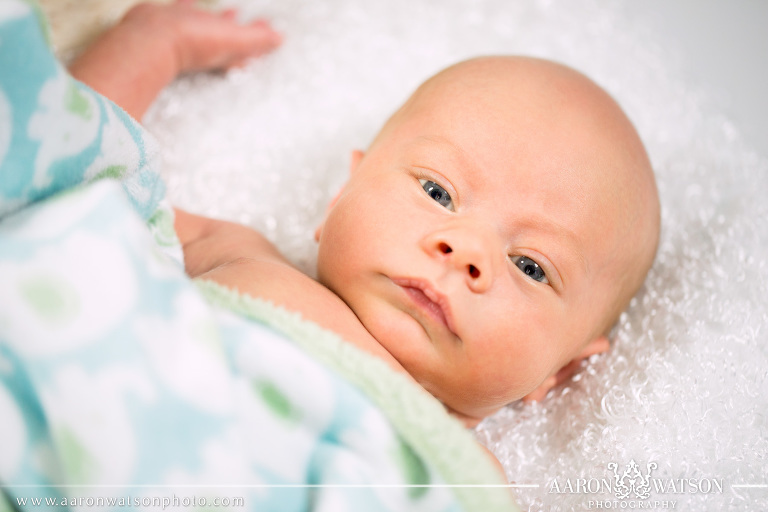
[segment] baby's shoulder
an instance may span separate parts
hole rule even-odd
[[[307,320],[335,333],[343,339],[374,355],[387,361],[393,368],[404,372],[401,366],[368,332],[348,305],[332,291],[296,268],[258,231],[235,223],[207,218],[176,209],[175,228],[184,250],[185,268],[190,277],[212,281],[243,294],[268,301],[285,309],[296,312]]]
[[[265,300],[288,310],[299,313],[303,318],[337,334],[346,341],[386,361],[396,370],[404,372],[401,366],[369,333],[346,303],[331,290],[294,267],[283,258],[265,257],[241,257],[214,269],[201,277],[215,282],[244,294]]]

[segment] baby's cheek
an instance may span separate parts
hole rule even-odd
[[[508,330],[495,346],[489,347],[487,353],[489,364],[494,366],[500,375],[508,374],[513,376],[514,385],[526,394],[536,388],[543,380],[549,376],[557,356],[556,344],[550,338],[550,334],[534,323],[526,322]]]
[[[349,259],[347,252],[349,248],[340,232],[332,224],[327,224],[320,241],[318,256],[318,279],[321,283],[335,292],[340,295],[340,287],[348,276],[348,272],[352,270],[347,263]]]

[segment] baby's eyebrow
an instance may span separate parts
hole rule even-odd
[[[439,135],[432,136],[422,135],[413,140],[412,145],[425,147],[428,149],[433,149],[436,145],[451,152],[454,159],[459,160],[461,165],[465,167],[474,167],[472,160],[466,152],[459,146],[447,138]]]
[[[586,257],[579,242],[580,238],[569,228],[544,217],[538,216],[534,216],[526,221],[521,227],[524,229],[532,229],[541,230],[549,234],[551,238],[557,241],[557,245],[561,246],[563,241],[569,247],[565,250],[566,257],[556,257],[557,262],[546,252],[562,255],[564,251],[560,250],[550,251],[542,251],[558,269],[561,279],[565,281],[562,269],[563,265],[557,263],[564,260],[567,261],[574,261],[574,264],[567,264],[567,274],[572,274],[576,271],[580,271],[585,275],[589,274],[590,269],[589,265],[589,261]],[[567,257],[573,255],[573,257]]]
[[[426,135],[422,135],[414,139],[414,143],[418,144],[424,142],[435,144],[444,145],[450,146],[451,149],[455,151],[463,154],[463,150],[450,140],[443,136],[438,135],[430,136]]]
[[[427,152],[426,156],[431,159],[433,158],[449,166],[448,169],[452,169],[456,170],[461,169],[462,173],[451,173],[453,179],[465,182],[471,182],[471,176],[482,176],[482,170],[478,163],[474,160],[464,148],[447,138],[440,135],[421,135],[412,140],[409,145],[418,149],[423,149]]]

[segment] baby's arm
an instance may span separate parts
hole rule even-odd
[[[198,277],[210,280],[243,293],[270,301],[289,310],[298,312],[305,318],[337,334],[347,341],[384,360],[397,371],[407,374],[400,364],[377,342],[363,326],[354,313],[337,295],[290,264],[268,240],[257,231],[235,223],[216,220],[196,215],[176,209],[175,227],[184,251],[186,272],[192,277]]]
[[[197,215],[175,208],[175,228],[182,245],[185,257],[185,270],[189,276],[195,278],[211,272],[221,266],[235,262],[241,259],[267,259],[290,265],[274,246],[260,232],[235,223],[217,220]]]
[[[114,101],[139,121],[158,93],[180,73],[212,69],[223,69],[241,65],[246,59],[267,53],[280,45],[281,37],[262,19],[243,26],[234,20],[234,11],[208,12],[194,8],[192,0],[179,0],[169,5],[142,3],[129,10],[120,22],[105,33],[70,65],[70,74]]]

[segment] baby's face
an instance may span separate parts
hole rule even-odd
[[[605,142],[606,130],[593,126],[594,116],[583,119],[581,110],[554,104],[524,88],[509,96],[509,91],[481,87],[428,92],[382,134],[354,169],[347,185],[329,213],[321,233],[318,269],[319,279],[343,299],[382,346],[391,353],[418,382],[450,408],[471,417],[482,418],[507,403],[526,396],[580,353],[586,344],[603,332],[619,280],[616,259],[624,217],[616,200],[616,182],[609,171],[620,156]]]

